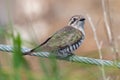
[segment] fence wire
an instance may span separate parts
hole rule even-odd
[[[61,59],[63,58],[59,58],[57,59],[64,60],[72,62],[75,62],[89,64],[101,66],[102,65],[111,67],[115,67],[120,68],[120,61],[119,63],[115,63],[112,61],[108,60],[104,60],[91,58],[78,56],[76,55],[71,56],[66,58]],[[13,47],[10,45],[6,45],[0,44],[0,51],[9,52],[10,55],[13,51]],[[50,53],[48,52],[37,52],[30,55],[31,56],[36,56],[48,58],[50,55]],[[28,51],[31,49],[24,47],[21,49],[23,53]]]

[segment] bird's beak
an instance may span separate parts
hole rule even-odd
[[[80,18],[80,21],[84,21],[85,19],[86,18],[82,18],[81,20]]]

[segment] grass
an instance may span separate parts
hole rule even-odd
[[[1,65],[0,68],[0,80],[36,80],[34,76],[33,77],[34,73],[31,69],[30,66],[22,54],[21,48],[22,44],[22,41],[20,36],[19,34],[16,36],[12,35],[11,38],[12,36],[13,48],[13,53],[11,65],[12,63],[12,65],[10,69],[10,73],[8,70],[8,72],[3,69]],[[49,63],[44,61],[43,59],[39,58],[39,63],[40,61],[39,65],[40,63],[40,69],[41,67],[44,74],[44,77],[40,76],[39,78],[45,80],[58,80],[62,79],[60,77],[59,69],[56,58],[55,57],[51,57],[46,61],[49,61]]]

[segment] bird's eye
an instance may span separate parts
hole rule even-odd
[[[78,18],[73,18],[72,22],[74,23],[77,19]]]
[[[76,21],[78,19],[74,18],[73,17],[73,21]]]
[[[71,22],[72,25],[77,19],[75,18],[73,18]]]

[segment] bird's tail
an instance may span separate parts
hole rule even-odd
[[[29,50],[31,51],[24,52],[23,55],[29,55],[33,53],[35,51]]]
[[[23,53],[23,55],[29,55],[36,51],[36,49],[37,49],[42,45],[40,45],[34,48],[29,51]]]
[[[38,46],[34,48],[27,52],[23,53],[23,55],[30,55],[32,53],[36,51],[36,49],[40,48],[40,47],[49,41],[52,37],[53,36],[50,37],[45,41]]]

